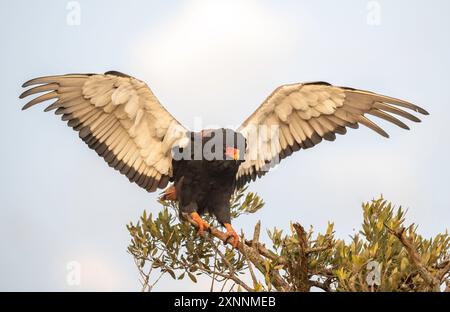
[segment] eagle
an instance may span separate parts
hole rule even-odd
[[[40,94],[22,107],[26,109],[49,100],[54,100],[44,111],[55,111],[69,126],[79,133],[79,137],[112,167],[149,193],[163,188],[163,199],[177,201],[181,216],[189,215],[197,223],[200,235],[211,226],[201,218],[206,213],[215,217],[220,224],[226,228],[227,242],[236,248],[239,243],[239,237],[231,225],[230,200],[234,191],[261,177],[285,158],[300,150],[311,148],[323,141],[335,141],[336,134],[345,135],[348,128],[358,129],[360,123],[388,139],[388,134],[376,123],[368,119],[369,115],[382,119],[405,129],[410,129],[399,117],[415,122],[421,122],[412,112],[428,115],[426,110],[409,102],[367,91],[352,88],[335,86],[325,82],[296,83],[283,85],[274,90],[252,114],[236,129],[206,129],[199,132],[190,131],[174,118],[161,104],[151,90],[144,82],[133,77],[116,71],[109,71],[103,74],[71,74],[39,77],[23,83],[24,88],[32,86],[20,95],[21,99],[31,95]]]

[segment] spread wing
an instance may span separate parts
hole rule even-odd
[[[367,115],[372,115],[390,122],[405,129],[409,127],[393,115],[399,116],[415,122],[421,122],[418,118],[400,108],[405,108],[425,115],[429,114],[423,109],[405,101],[361,90],[333,86],[325,82],[310,83],[285,85],[276,89],[238,129],[247,139],[247,147],[245,155],[245,160],[240,166],[237,175],[237,186],[241,187],[250,181],[262,176],[274,165],[280,160],[301,149],[311,148],[323,140],[334,141],[337,134],[346,134],[346,127],[355,128],[362,124],[375,131],[386,138],[390,136],[375,123],[367,118]]]
[[[109,165],[128,177],[128,179],[150,192],[166,186],[172,174],[171,151],[172,146],[183,146],[186,142],[186,129],[168,113],[145,83],[132,77],[116,72],[108,72],[104,74],[74,74],[36,78],[25,83],[23,87],[38,85],[24,92],[20,98],[38,93],[46,92],[29,102],[22,108],[25,109],[48,100],[57,99],[44,110],[49,111],[56,109],[55,113],[62,116],[62,121],[68,121],[68,125],[78,132],[80,137],[90,148],[95,150]]]

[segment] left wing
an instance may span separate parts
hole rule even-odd
[[[172,176],[171,150],[173,146],[179,146],[190,141],[186,136],[187,130],[163,107],[150,89],[144,82],[122,73],[112,71],[104,74],[73,74],[35,78],[25,83],[24,87],[37,85],[21,94],[20,98],[45,92],[23,106],[23,110],[49,100],[57,100],[45,109],[45,111],[56,110],[55,114],[62,115],[62,120],[68,122],[68,126],[79,132],[80,138],[112,167],[127,177],[129,181],[135,183],[147,191],[152,192],[167,185]]]
[[[375,123],[368,119],[365,115],[372,115],[390,122],[404,129],[410,130],[408,126],[391,114],[400,116],[415,122],[421,122],[417,117],[399,108],[406,108],[428,116],[428,112],[421,108],[405,101],[366,91],[343,87],[338,87],[322,82],[284,85],[276,89],[237,130],[247,139],[247,149],[245,155],[245,160],[240,166],[237,175],[237,188],[241,187],[250,181],[262,176],[280,160],[301,149],[311,148],[323,140],[334,141],[337,133],[342,135],[346,133],[346,127],[358,128],[359,124],[363,124],[383,136],[389,138],[388,134]]]

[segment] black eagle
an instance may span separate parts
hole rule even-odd
[[[35,78],[25,83],[23,87],[35,86],[21,94],[20,98],[39,93],[45,93],[26,103],[23,110],[47,100],[57,100],[44,110],[53,111],[78,132],[81,139],[110,165],[139,186],[150,192],[167,188],[169,181],[174,183],[165,190],[164,198],[178,201],[181,213],[189,213],[198,224],[200,234],[209,226],[200,216],[206,212],[214,216],[225,228],[232,244],[235,248],[240,240],[230,224],[230,198],[235,190],[263,175],[281,160],[302,149],[311,148],[323,140],[334,141],[337,134],[346,134],[346,128],[358,128],[359,124],[365,125],[385,137],[390,136],[375,123],[368,119],[366,115],[372,115],[390,122],[404,129],[409,129],[407,125],[393,115],[399,116],[414,122],[421,122],[418,118],[401,108],[405,108],[424,115],[429,115],[424,109],[405,101],[357,89],[334,86],[324,82],[302,83],[284,85],[276,89],[236,131],[229,129],[216,129],[204,130],[198,133],[191,132],[180,124],[161,104],[144,82],[119,72],[111,71],[104,74],[73,74]]]

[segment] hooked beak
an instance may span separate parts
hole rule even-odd
[[[236,161],[237,160],[239,159],[239,150],[235,148],[231,147],[226,147],[225,155],[231,158]]]

